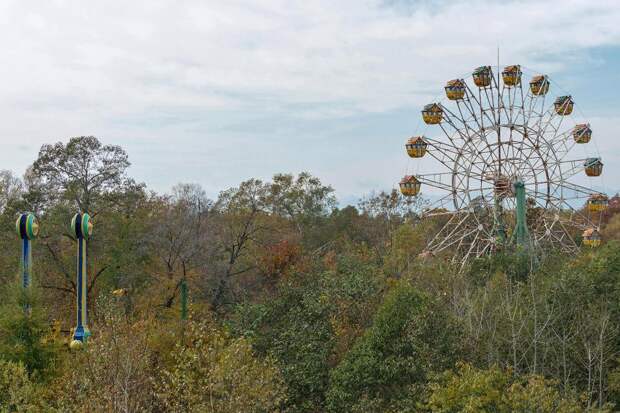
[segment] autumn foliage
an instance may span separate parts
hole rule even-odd
[[[428,202],[422,197],[404,199],[396,190],[363,195],[358,205],[339,205],[330,186],[308,173],[274,175],[271,180],[249,179],[210,198],[198,184],[178,184],[167,194],[156,193],[128,176],[129,157],[121,147],[103,144],[95,137],[75,137],[67,142],[44,146],[23,178],[3,170],[0,178],[0,412],[275,412],[298,413],[334,412],[609,412],[620,407],[620,218],[615,196],[601,228],[606,241],[601,248],[567,256],[558,251],[545,251],[531,271],[515,272],[517,257],[507,252],[454,267],[441,257],[418,257],[442,221],[421,216]],[[75,241],[68,229],[70,217],[79,209],[90,213],[96,226],[88,245],[88,282],[89,326],[94,334],[81,351],[70,351],[67,343],[75,321]],[[15,216],[23,212],[35,212],[41,224],[40,237],[33,242],[34,277],[32,290],[23,291],[17,282],[19,244],[14,233]],[[189,317],[181,317],[182,291],[187,291]]]

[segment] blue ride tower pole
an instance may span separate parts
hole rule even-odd
[[[78,213],[72,218],[71,225],[72,232],[75,236],[77,241],[77,267],[76,290],[76,305],[77,309],[76,314],[77,322],[70,346],[73,349],[81,348],[91,334],[87,326],[87,262],[86,251],[87,239],[92,235],[93,226],[90,217],[87,213]]]
[[[39,230],[38,224],[33,214],[21,214],[16,222],[16,230],[18,235],[22,242],[22,250],[20,264],[22,287],[25,289],[29,288],[32,282],[32,264],[31,241],[37,237]],[[30,306],[26,303],[24,310],[27,312]]]

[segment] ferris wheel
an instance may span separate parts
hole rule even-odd
[[[591,188],[594,184],[573,183],[582,174],[588,177],[600,177],[604,164],[599,156],[578,156],[573,153],[588,144],[593,136],[589,123],[577,123],[572,116],[575,105],[571,96],[567,95],[551,98],[551,80],[545,75],[535,75],[524,88],[522,66],[512,65],[495,74],[490,66],[482,66],[472,72],[472,87],[463,79],[450,80],[445,87],[446,101],[427,104],[422,110],[422,118],[431,130],[424,135],[415,136],[406,141],[405,149],[414,162],[425,156],[433,159],[434,172],[407,175],[400,181],[400,190],[404,196],[417,196],[426,185],[440,194],[425,212],[425,216],[442,216],[445,224],[431,239],[423,255],[451,254],[454,260],[463,264],[470,258],[479,257],[515,245],[536,250],[556,248],[569,253],[577,251],[579,237],[587,246],[596,247],[602,242],[599,230],[601,214],[608,206],[608,196]]]

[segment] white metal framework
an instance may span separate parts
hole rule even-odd
[[[524,183],[527,200],[527,223],[531,246],[536,249],[552,247],[568,252],[576,251],[578,247],[576,240],[584,229],[598,229],[601,211],[594,212],[575,206],[600,193],[588,187],[569,182],[575,175],[585,173],[584,164],[588,159],[575,159],[571,152],[579,140],[575,136],[576,123],[570,115],[573,103],[570,97],[559,102],[550,97],[548,82],[538,92],[521,77],[520,66],[511,66],[518,71],[518,79],[508,80],[488,67],[488,85],[469,85],[462,79],[455,80],[461,89],[459,95],[436,105],[441,108],[441,122],[430,121],[432,130],[437,131],[439,137],[423,137],[426,144],[426,155],[434,158],[444,171],[434,173],[414,175],[422,185],[436,188],[444,192],[426,212],[426,216],[445,216],[446,224],[428,243],[426,254],[450,253],[455,261],[465,263],[468,259],[491,253],[503,247],[502,239],[509,240],[514,227],[516,203],[512,183],[519,181]]]

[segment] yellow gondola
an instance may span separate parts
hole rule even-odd
[[[571,96],[560,96],[555,100],[554,104],[554,108],[557,114],[562,116],[571,114],[573,110],[574,103]]]
[[[413,158],[420,158],[424,156],[427,150],[427,143],[422,136],[416,136],[418,137],[413,137],[409,139],[405,145],[408,155]]]
[[[600,158],[587,158],[584,163],[584,167],[586,175],[592,177],[596,177],[601,175],[603,168],[603,164]]]
[[[592,131],[589,124],[577,124],[573,129],[572,135],[576,143],[583,144],[588,143],[591,139]]]
[[[407,175],[400,181],[399,185],[401,193],[405,196],[415,196],[420,192],[421,184],[415,176],[411,175]]]
[[[435,103],[431,103],[424,106],[422,113],[423,119],[425,123],[430,124],[438,124],[442,121],[443,117],[443,110],[439,104]]]
[[[445,92],[448,99],[453,100],[459,100],[464,98],[465,92],[465,85],[462,79],[455,79],[447,82],[445,88]]]
[[[584,231],[582,235],[584,245],[594,248],[600,246],[602,239],[602,238],[599,232],[594,228],[589,228]]]
[[[504,68],[502,75],[503,81],[505,85],[510,87],[519,85],[521,81],[521,77],[522,73],[519,65],[511,65]]]
[[[548,79],[546,75],[537,75],[532,78],[530,82],[530,90],[533,95],[544,95],[548,92],[549,88],[549,83]]]
[[[590,196],[587,202],[587,209],[591,212],[601,212],[607,209],[609,202],[608,197],[604,194],[595,194]]]
[[[492,75],[492,71],[490,66],[483,66],[476,68],[472,74],[475,85],[479,87],[488,87],[491,83]]]

